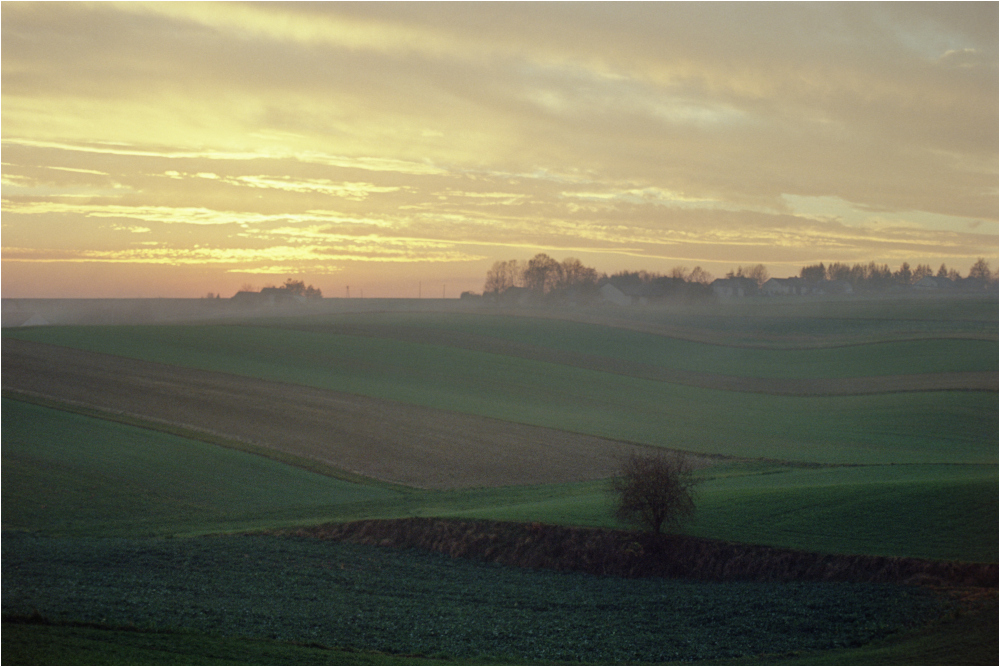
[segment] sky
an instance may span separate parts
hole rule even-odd
[[[817,262],[944,263],[965,275],[978,256],[998,267],[998,3],[309,3],[2,3],[2,150],[2,281],[2,297],[196,297],[303,280],[336,297],[440,297],[480,290],[492,262],[547,254],[559,260],[574,257],[601,272],[701,267],[718,277],[739,265],[765,264],[772,276],[798,275],[800,267]]]

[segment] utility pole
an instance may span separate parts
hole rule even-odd
[[[346,298],[349,299],[350,297],[349,286],[346,286]]]
[[[418,299],[422,298],[422,282],[418,282]]]

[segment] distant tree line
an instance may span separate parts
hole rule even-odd
[[[287,292],[292,295],[301,296],[308,298],[321,298],[322,294],[321,290],[310,285],[306,286],[305,282],[300,280],[287,279],[283,285],[279,288]]]
[[[886,264],[879,264],[873,261],[867,264],[857,263],[853,265],[837,262],[826,266],[822,263],[801,267],[800,278],[808,282],[831,281],[845,281],[851,283],[854,288],[871,290],[886,289],[895,285],[903,286],[915,284],[925,277],[944,278],[956,283],[967,279],[987,286],[997,281],[997,274],[991,270],[989,263],[983,258],[979,258],[970,268],[968,275],[964,280],[958,271],[942,263],[936,272],[928,264],[919,264],[915,267],[904,261],[895,272]]]
[[[586,295],[595,293],[602,285],[609,283],[629,296],[657,298],[667,297],[696,298],[711,296],[713,276],[699,266],[689,271],[686,267],[675,267],[667,274],[645,271],[622,271],[609,275],[586,266],[578,259],[570,257],[561,262],[540,252],[528,261],[510,260],[495,262],[487,272],[484,288],[484,296],[497,298],[512,291],[553,298],[570,294]],[[906,261],[894,272],[888,265],[873,262],[850,265],[839,262],[803,266],[798,277],[808,283],[819,283],[823,281],[847,281],[857,290],[875,291],[898,285],[912,285],[927,276],[947,279],[956,283],[972,283],[973,287],[996,285],[997,276],[985,259],[980,258],[971,267],[967,278],[963,279],[959,272],[942,264],[936,272],[927,264],[918,264],[914,269]],[[733,268],[724,277],[728,279],[748,279],[761,286],[771,277],[763,264]]]
[[[730,270],[726,275],[726,279],[741,278],[745,278],[750,279],[756,282],[758,286],[762,286],[770,277],[766,268],[762,263],[749,267],[738,266],[736,270]]]
[[[247,283],[243,284],[237,294],[238,295],[273,294],[279,297],[291,297],[322,298],[322,293],[321,289],[313,287],[311,284],[307,286],[304,281],[288,278],[282,286],[278,287],[272,284],[266,286],[258,293],[253,286]],[[209,292],[209,299],[213,295]]]
[[[496,262],[487,273],[484,289],[485,293],[500,294],[513,287],[520,287],[544,294],[573,287],[588,289],[595,287],[601,277],[595,269],[585,266],[577,258],[568,258],[560,262],[542,252],[526,262],[520,262],[516,259]]]
[[[569,257],[560,262],[541,252],[526,262],[521,262],[515,259],[495,262],[487,273],[483,294],[498,296],[513,288],[518,288],[540,295],[553,295],[575,291],[582,294],[595,292],[602,283],[608,282],[621,289],[633,289],[639,287],[657,287],[662,289],[677,288],[682,284],[690,284],[707,287],[714,277],[699,266],[690,271],[685,267],[675,267],[668,275],[644,271],[622,271],[609,276],[583,264],[579,259]]]

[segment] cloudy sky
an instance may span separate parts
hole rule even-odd
[[[998,267],[998,3],[510,3],[249,3],[3,3],[2,7],[2,292],[4,297],[192,297],[302,279],[332,296],[414,296],[457,296],[463,290],[481,290],[486,270],[495,260],[575,257],[603,272],[701,266],[718,277],[737,265],[764,263],[773,276],[797,274],[800,266],[821,261],[946,264],[965,273],[979,255]]]

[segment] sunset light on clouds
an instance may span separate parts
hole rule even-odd
[[[370,297],[403,297],[482,290],[485,273],[495,260],[574,256],[601,272],[700,266],[719,276],[739,264],[765,264],[773,276],[791,275],[817,261],[947,264],[965,273],[978,256],[998,265],[998,3],[173,3],[4,3],[2,7],[2,287],[4,297],[190,297],[300,279],[338,297],[348,284]]]

